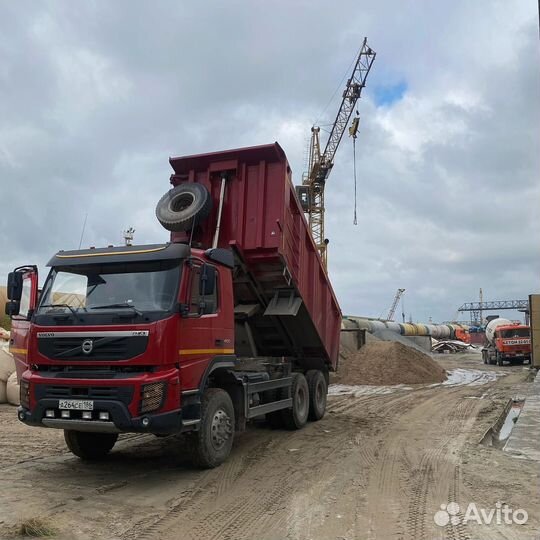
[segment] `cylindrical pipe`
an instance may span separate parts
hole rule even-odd
[[[225,173],[223,173],[221,179],[220,197],[219,204],[216,229],[212,245],[212,248],[217,248],[219,236],[221,219],[224,200],[225,186],[227,177]]]
[[[384,330],[388,330],[406,336],[430,336],[436,339],[448,339],[456,337],[456,331],[462,332],[463,331],[467,332],[468,328],[461,325],[443,324],[439,325],[419,323],[399,323],[392,321],[386,321],[362,318],[363,317],[347,317],[356,322],[360,328],[366,328],[368,332],[373,333]]]
[[[387,329],[394,332],[400,333],[400,324],[396,322],[391,321],[387,321],[386,324]]]

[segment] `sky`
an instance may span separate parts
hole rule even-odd
[[[358,225],[353,224],[353,156],[351,139],[344,137],[326,188],[326,235],[329,239],[329,274],[344,314],[385,317],[398,287],[405,288],[404,312],[415,321],[469,320],[469,315],[455,312],[462,303],[476,300],[482,286],[485,300],[522,299],[539,290],[540,188],[540,50],[537,0],[509,0],[434,2],[427,0],[347,1],[203,2],[120,0],[113,2],[31,1],[1,2],[0,33],[0,283],[17,264],[38,264],[43,281],[48,259],[59,249],[77,249],[87,214],[82,247],[122,244],[122,231],[133,225],[137,244],[167,241],[168,235],[155,219],[154,204],[169,187],[170,157],[279,141],[289,158],[295,182],[300,184],[311,125],[331,124],[338,109],[343,79],[365,35],[377,56],[358,107],[361,118],[357,143]]]

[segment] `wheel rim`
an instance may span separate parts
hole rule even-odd
[[[307,414],[308,406],[308,402],[307,393],[303,387],[299,386],[296,393],[295,400],[295,407],[299,416],[302,417]]]
[[[182,193],[171,200],[169,206],[170,210],[174,212],[180,212],[184,210],[193,204],[194,200],[194,196],[190,193]]]
[[[321,380],[317,386],[316,387],[315,396],[316,402],[319,408],[323,408],[322,407],[324,403],[324,398],[325,398],[323,385]]]
[[[214,447],[219,450],[225,445],[230,438],[232,433],[232,428],[230,416],[222,409],[218,409],[215,413],[212,419],[211,428],[212,443]]]

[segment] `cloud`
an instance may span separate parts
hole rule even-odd
[[[358,141],[358,227],[353,226],[352,143],[344,136],[326,191],[330,274],[344,312],[376,316],[387,311],[397,287],[406,287],[405,310],[418,320],[449,320],[462,302],[475,300],[482,286],[486,300],[522,298],[538,288],[540,218],[536,210],[540,189],[537,172],[540,168],[538,123],[537,6],[517,0],[485,4],[385,1],[362,7],[357,3],[281,2],[273,4],[145,2],[83,3],[22,1],[8,5],[0,22],[0,182],[3,198],[0,226],[0,282],[12,267],[25,263],[44,264],[57,249],[77,248],[84,219],[89,215],[82,245],[121,243],[121,230],[134,225],[136,242],[162,242],[167,236],[154,219],[154,204],[168,187],[168,157],[278,141],[289,156],[295,181],[300,183],[310,125],[316,121],[323,125],[333,120],[341,93],[340,83],[365,34],[378,54],[358,108],[362,117]]]

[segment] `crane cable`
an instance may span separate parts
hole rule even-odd
[[[353,223],[356,227],[357,223],[357,184],[356,161],[356,135],[353,138],[353,163],[354,185],[354,216]]]

